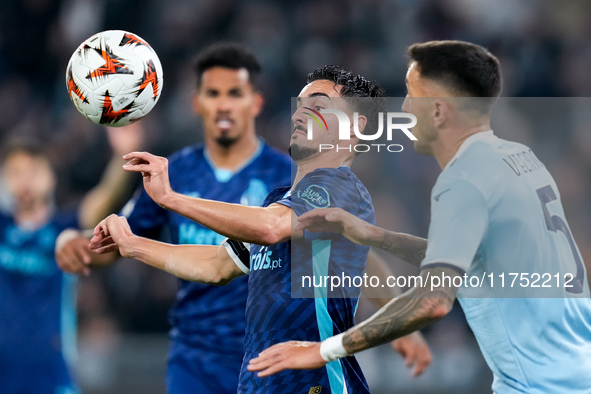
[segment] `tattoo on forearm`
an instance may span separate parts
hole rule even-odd
[[[424,259],[428,240],[410,235],[386,231],[382,240],[378,247],[407,262],[414,265],[419,266],[423,259]]]
[[[350,354],[389,342],[417,330],[438,319],[447,313],[451,307],[455,298],[456,289],[441,287],[431,292],[426,288],[416,288],[411,290],[404,296],[393,300],[375,314],[371,318],[350,330],[344,335],[343,342],[346,349]]]

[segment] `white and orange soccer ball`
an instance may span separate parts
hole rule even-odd
[[[101,125],[118,127],[128,125],[142,118],[152,110],[160,97],[163,84],[162,66],[155,52],[147,42],[135,34],[119,30],[109,30],[95,34],[80,45],[71,57],[66,70],[66,83],[69,96],[78,111],[93,122]]]

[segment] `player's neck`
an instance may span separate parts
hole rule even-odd
[[[15,215],[15,221],[19,226],[23,226],[29,228],[38,228],[45,224],[49,219],[51,214],[51,210],[49,204],[43,202],[31,203],[33,204],[22,205],[18,206]]]
[[[475,125],[471,127],[467,127],[460,130],[452,130],[445,132],[450,138],[441,137],[441,133],[437,144],[436,143],[433,149],[434,154],[433,155],[443,170],[456,154],[464,142],[471,136],[477,133],[487,131],[491,129],[490,123],[480,123],[482,124]]]
[[[257,137],[254,133],[247,133],[232,145],[228,147],[223,146],[219,144],[214,140],[206,141],[206,148],[211,159],[216,167],[230,170],[234,170],[241,166],[257,149],[259,144]]]

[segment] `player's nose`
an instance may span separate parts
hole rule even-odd
[[[224,97],[222,96],[218,98],[217,103],[217,108],[218,112],[230,112],[232,108],[232,100],[228,97]]]
[[[292,120],[295,125],[301,124],[305,124],[306,123],[305,116],[303,112],[303,107],[300,107],[294,112],[292,116]]]
[[[410,99],[407,94],[402,104],[401,109],[403,112],[410,113],[410,107],[409,109],[410,104],[409,103]]]

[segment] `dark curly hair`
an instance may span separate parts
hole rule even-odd
[[[342,85],[340,96],[348,98],[352,108],[367,118],[367,124],[363,132],[374,132],[378,126],[378,112],[385,112],[385,92],[379,84],[368,80],[360,75],[356,75],[336,65],[328,65],[315,70],[307,75],[307,84],[317,80],[327,80],[332,82],[336,85]]]

